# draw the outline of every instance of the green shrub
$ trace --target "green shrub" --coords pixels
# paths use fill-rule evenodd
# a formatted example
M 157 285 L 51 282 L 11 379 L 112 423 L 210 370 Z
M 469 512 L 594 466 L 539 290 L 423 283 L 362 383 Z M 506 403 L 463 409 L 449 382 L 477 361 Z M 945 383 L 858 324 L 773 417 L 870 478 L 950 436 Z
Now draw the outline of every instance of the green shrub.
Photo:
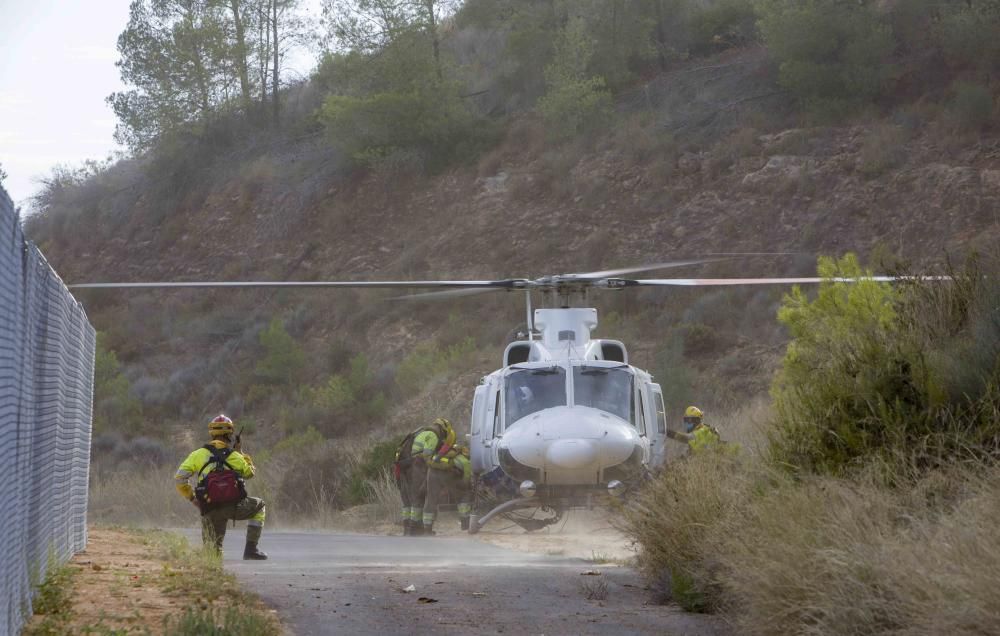
M 763 39 L 780 64 L 780 82 L 797 96 L 807 108 L 822 117 L 838 117 L 881 95 L 895 71 L 888 60 L 895 44 L 891 31 L 882 21 L 871 3 L 843 2 L 839 0 L 761 0 L 758 5 L 760 16 L 759 26 Z
M 95 356 L 94 383 L 94 401 L 93 424 L 95 433 L 114 430 L 132 434 L 137 433 L 142 427 L 142 402 L 132 394 L 130 382 L 121 369 L 121 365 L 115 352 L 108 347 L 106 335 L 101 331 L 97 337 L 97 346 Z
M 331 143 L 359 165 L 374 167 L 392 157 L 407 156 L 412 167 L 437 169 L 480 150 L 492 137 L 492 127 L 470 110 L 459 83 L 438 72 L 439 66 L 432 56 L 430 43 L 417 31 L 402 34 L 376 54 L 368 55 L 357 53 L 325 57 L 317 73 L 317 81 L 332 93 L 326 98 L 318 114 L 319 121 L 325 126 Z
M 266 329 L 259 334 L 259 342 L 264 351 L 264 355 L 258 362 L 255 369 L 256 376 L 264 382 L 269 384 L 286 386 L 292 384 L 300 377 L 305 365 L 305 354 L 302 348 L 286 330 L 283 321 L 279 318 L 274 318 Z
M 691 19 L 692 41 L 692 53 L 711 53 L 735 46 L 747 44 L 756 38 L 756 11 L 752 0 L 721 0 L 695 11 Z
M 843 282 L 837 278 L 857 278 L 865 274 L 850 254 L 839 261 L 820 259 L 819 272 L 826 280 L 813 301 L 797 288 L 786 297 L 778 316 L 792 337 L 772 391 L 777 415 L 771 439 L 771 454 L 775 462 L 809 472 L 838 474 L 876 458 L 915 457 L 919 464 L 932 467 L 956 454 L 994 453 L 1000 436 L 1000 420 L 993 415 L 1000 411 L 1000 322 L 994 304 L 1000 296 L 995 274 L 986 274 L 974 260 L 967 271 L 954 273 L 954 281 L 900 284 L 896 287 L 870 280 Z
M 38 586 L 36 594 L 32 600 L 32 608 L 35 614 L 42 615 L 66 615 L 72 610 L 72 601 L 71 597 L 73 578 L 76 573 L 75 569 L 67 565 L 59 565 L 54 558 L 50 558 L 49 569 L 43 582 Z
M 988 87 L 978 84 L 962 82 L 955 86 L 955 95 L 950 105 L 950 114 L 956 126 L 961 129 L 971 131 L 980 130 L 990 122 L 993 116 L 994 108 L 994 97 Z
M 396 373 L 396 383 L 402 392 L 407 395 L 419 392 L 431 380 L 446 374 L 456 366 L 460 365 L 476 351 L 475 341 L 471 337 L 467 337 L 459 343 L 443 348 L 434 343 L 427 342 L 417 345 L 400 363 Z
M 1000 41 L 996 36 L 1000 23 L 1000 5 L 994 0 L 972 3 L 956 2 L 940 11 L 940 16 L 933 30 L 937 44 L 946 60 L 953 66 L 989 70 L 1000 62 Z
M 347 493 L 344 499 L 350 504 L 355 505 L 373 502 L 375 491 L 374 487 L 381 475 L 390 469 L 395 460 L 395 453 L 402 440 L 400 436 L 385 441 L 373 444 L 367 451 L 361 461 L 357 463 L 347 484 Z
M 609 121 L 613 105 L 610 93 L 605 89 L 605 78 L 587 75 L 587 69 L 594 52 L 594 43 L 581 19 L 572 19 L 557 36 L 553 60 L 546 68 L 545 74 L 548 90 L 538 103 L 538 109 L 553 137 L 565 139 L 594 129 Z
M 475 146 L 469 143 L 481 139 L 482 128 L 463 104 L 455 87 L 438 82 L 403 92 L 386 92 L 363 96 L 334 95 L 327 98 L 319 115 L 329 132 L 332 143 L 360 164 L 370 166 L 400 151 L 415 150 L 426 156 L 432 168 L 467 155 Z
M 273 452 L 277 454 L 285 453 L 294 454 L 299 453 L 307 449 L 319 446 L 325 442 L 325 438 L 314 426 L 310 425 L 304 431 L 286 436 L 273 447 Z
M 656 354 L 654 364 L 651 370 L 655 381 L 661 385 L 668 419 L 679 418 L 685 407 L 692 402 L 696 395 L 695 388 L 695 373 L 684 356 L 686 345 L 683 331 L 678 330 L 673 332 L 661 348 Z
M 371 371 L 366 357 L 361 353 L 349 359 L 349 367 L 344 373 L 332 375 L 318 387 L 305 389 L 300 397 L 300 401 L 305 401 L 317 414 L 320 419 L 340 419 L 349 418 L 355 421 L 371 421 L 382 417 L 387 409 L 387 405 L 384 394 L 374 387 L 374 377 Z

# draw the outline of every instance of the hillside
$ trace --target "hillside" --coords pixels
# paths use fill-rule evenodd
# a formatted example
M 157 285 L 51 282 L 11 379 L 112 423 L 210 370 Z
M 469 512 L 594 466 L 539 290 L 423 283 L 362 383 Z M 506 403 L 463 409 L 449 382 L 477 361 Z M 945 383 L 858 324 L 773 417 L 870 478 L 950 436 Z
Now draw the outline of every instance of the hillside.
M 74 191 L 77 208 L 30 224 L 36 238 L 66 281 L 318 279 L 533 276 L 731 252 L 795 252 L 790 256 L 742 258 L 704 268 L 703 273 L 747 275 L 812 274 L 816 255 L 848 252 L 920 267 L 997 241 L 1000 194 L 1000 138 L 991 134 L 951 136 L 938 127 L 881 120 L 836 127 L 787 128 L 752 102 L 719 111 L 725 116 L 672 133 L 669 124 L 685 116 L 666 101 L 635 111 L 629 95 L 689 93 L 706 80 L 701 67 L 727 67 L 725 89 L 773 92 L 760 50 L 750 49 L 652 78 L 620 100 L 620 124 L 596 139 L 552 145 L 532 116 L 518 117 L 498 145 L 477 162 L 428 176 L 392 164 L 361 173 L 348 171 L 319 136 L 250 144 L 236 139 L 221 148 L 193 146 L 194 161 L 159 175 L 142 158 L 114 166 Z M 81 292 L 95 324 L 118 354 L 148 416 L 185 424 L 221 409 L 278 420 L 280 407 L 243 407 L 260 351 L 258 332 L 277 316 L 309 355 L 300 380 L 315 384 L 358 352 L 367 356 L 379 387 L 392 397 L 386 427 L 396 431 L 424 414 L 415 404 L 440 403 L 459 420 L 474 377 L 495 367 L 508 332 L 522 321 L 521 298 L 482 298 L 431 303 L 387 302 L 380 292 Z M 603 334 L 625 337 L 637 363 L 669 375 L 671 364 L 691 368 L 697 380 L 683 398 L 725 408 L 763 391 L 783 337 L 771 320 L 781 291 L 683 291 L 596 294 L 591 300 L 605 315 Z M 421 342 L 453 344 L 466 335 L 474 339 L 474 353 L 432 390 L 404 391 L 392 379 L 398 363 Z M 692 336 L 680 356 L 664 362 L 686 333 Z M 738 102 L 742 92 L 709 101 Z
M 1000 132 L 993 124 L 957 125 L 947 100 L 952 75 L 930 77 L 924 91 L 829 121 L 803 111 L 801 99 L 787 89 L 773 51 L 755 43 L 728 44 L 653 68 L 616 89 L 608 120 L 584 133 L 555 137 L 523 86 L 510 113 L 481 120 L 488 140 L 442 166 L 423 159 L 430 155 L 400 151 L 359 166 L 323 121 L 329 70 L 285 92 L 285 125 L 273 130 L 233 115 L 216 118 L 198 134 L 182 134 L 130 160 L 53 178 L 27 228 L 68 283 L 90 281 L 533 277 L 727 253 L 780 252 L 778 256 L 740 256 L 677 275 L 813 275 L 817 255 L 856 252 L 875 269 L 924 270 L 996 244 L 1000 234 Z M 98 463 L 111 468 L 132 458 L 172 461 L 175 446 L 199 437 L 203 420 L 222 409 L 248 423 L 257 447 L 293 448 L 325 438 L 383 439 L 438 414 L 465 421 L 471 389 L 481 375 L 495 368 L 511 331 L 524 322 L 521 297 L 500 295 L 432 302 L 399 301 L 377 291 L 84 291 L 78 294 L 103 337 L 96 416 Z M 600 335 L 624 339 L 636 364 L 652 371 L 664 386 L 671 418 L 691 401 L 726 414 L 766 392 L 787 338 L 774 319 L 782 289 L 606 291 L 587 300 L 601 311 Z M 476 28 L 466 27 L 452 38 L 456 58 L 490 43 Z M 499 82 L 483 64 L 477 78 L 489 97 L 497 94 Z M 494 112 L 499 102 L 480 99 L 483 111 Z

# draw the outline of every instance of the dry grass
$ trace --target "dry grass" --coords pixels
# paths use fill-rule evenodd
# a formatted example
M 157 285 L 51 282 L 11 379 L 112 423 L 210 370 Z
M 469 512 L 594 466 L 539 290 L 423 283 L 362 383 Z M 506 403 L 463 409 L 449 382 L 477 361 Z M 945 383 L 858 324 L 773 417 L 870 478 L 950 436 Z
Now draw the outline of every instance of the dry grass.
M 587 600 L 605 601 L 608 597 L 608 583 L 601 575 L 594 577 L 589 577 L 581 583 L 581 591 Z
M 249 495 L 263 498 L 267 506 L 267 528 L 288 527 L 311 529 L 343 528 L 357 530 L 385 529 L 397 522 L 401 504 L 397 488 L 387 469 L 364 483 L 371 503 L 345 508 L 346 489 L 350 478 L 365 459 L 373 441 L 362 438 L 350 438 L 309 448 L 276 446 L 273 453 L 266 450 L 254 452 L 257 475 L 246 483 Z M 93 470 L 89 495 L 89 518 L 94 523 L 144 527 L 184 527 L 198 524 L 198 512 L 175 491 L 172 465 L 164 465 L 148 470 Z M 313 466 L 315 470 L 303 470 L 303 465 Z
M 161 467 L 151 470 L 141 470 L 117 471 L 108 473 L 97 471 L 91 477 L 88 506 L 89 520 L 93 523 L 131 525 L 143 527 L 175 527 L 189 525 L 197 521 L 197 511 L 178 494 L 174 486 L 173 467 Z
M 720 559 L 727 576 L 730 603 L 747 633 L 779 633 L 856 634 L 887 633 L 923 634 L 990 633 L 1000 624 L 1000 594 L 995 585 L 996 572 L 1000 571 L 1000 538 L 995 531 L 1000 518 L 1000 471 L 994 468 L 946 476 L 966 484 L 969 492 L 955 505 L 942 509 L 923 498 L 927 479 L 893 492 L 870 480 L 851 482 L 826 478 L 774 491 L 753 508 L 751 516 L 729 531 L 721 542 Z
M 223 571 L 221 559 L 211 550 L 196 549 L 182 535 L 156 530 L 136 531 L 91 526 L 87 550 L 78 554 L 63 568 L 52 568 L 34 603 L 35 615 L 23 633 L 38 636 L 73 634 L 145 634 L 152 636 L 218 635 L 273 636 L 282 632 L 273 612 L 266 609 L 257 597 L 242 590 L 233 575 Z
M 993 634 L 1000 621 L 1000 592 L 994 582 L 1000 566 L 1000 468 L 974 464 L 913 479 L 898 473 L 886 475 L 886 466 L 851 479 L 820 477 L 795 480 L 748 456 L 736 457 L 709 453 L 673 465 L 629 511 L 628 531 L 641 545 L 639 564 L 649 576 L 662 581 L 675 600 L 691 610 L 720 609 L 747 634 Z M 897 482 L 895 489 L 884 486 L 887 476 Z

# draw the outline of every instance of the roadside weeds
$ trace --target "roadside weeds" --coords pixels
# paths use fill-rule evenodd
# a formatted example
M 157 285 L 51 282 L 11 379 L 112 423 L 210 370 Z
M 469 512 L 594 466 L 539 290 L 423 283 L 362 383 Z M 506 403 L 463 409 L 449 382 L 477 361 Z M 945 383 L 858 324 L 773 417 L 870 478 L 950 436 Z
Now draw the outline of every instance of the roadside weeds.
M 142 634 L 154 636 L 181 636 L 210 634 L 214 636 L 278 636 L 283 632 L 274 612 L 265 608 L 256 596 L 241 590 L 234 576 L 223 571 L 220 559 L 212 553 L 194 549 L 183 536 L 165 531 L 121 528 L 91 527 L 87 550 L 75 556 L 68 564 L 53 570 L 40 586 L 34 602 L 34 614 L 23 632 L 24 636 L 51 636 L 69 633 L 111 635 Z

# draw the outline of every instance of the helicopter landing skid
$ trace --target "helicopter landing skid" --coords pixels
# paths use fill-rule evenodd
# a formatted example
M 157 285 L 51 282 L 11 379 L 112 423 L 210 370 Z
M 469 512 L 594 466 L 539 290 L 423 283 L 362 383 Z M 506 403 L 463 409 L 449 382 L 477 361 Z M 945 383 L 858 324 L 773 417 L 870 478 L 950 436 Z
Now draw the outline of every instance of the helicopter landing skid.
M 538 497 L 512 499 L 498 505 L 481 517 L 474 515 L 470 516 L 469 534 L 475 534 L 491 520 L 499 515 L 511 520 L 528 532 L 535 531 L 557 522 L 562 518 L 562 512 L 560 508 L 553 509 L 549 503 Z M 514 511 L 529 508 L 540 508 L 554 511 L 554 516 L 546 518 L 532 518 L 509 516 Z
M 563 509 L 559 508 L 554 509 L 548 506 L 543 506 L 541 510 L 553 513 L 550 517 L 541 518 L 520 516 L 516 514 L 503 514 L 504 518 L 508 519 L 518 525 L 528 533 L 536 531 L 557 523 L 562 519 L 563 513 Z

